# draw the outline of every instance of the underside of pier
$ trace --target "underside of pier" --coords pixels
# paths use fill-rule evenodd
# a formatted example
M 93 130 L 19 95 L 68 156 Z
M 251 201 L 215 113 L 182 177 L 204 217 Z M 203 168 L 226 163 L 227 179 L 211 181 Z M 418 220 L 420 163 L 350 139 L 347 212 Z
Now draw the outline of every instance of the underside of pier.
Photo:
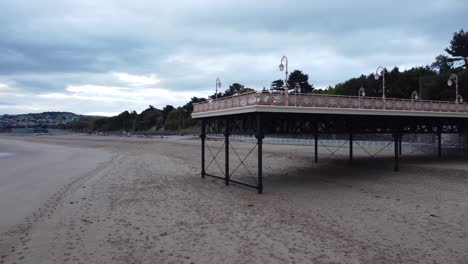
M 262 152 L 264 137 L 270 135 L 278 136 L 285 135 L 302 137 L 306 136 L 314 139 L 314 162 L 318 161 L 319 136 L 339 134 L 347 138 L 349 152 L 349 164 L 353 163 L 353 148 L 355 135 L 390 135 L 394 146 L 394 171 L 399 171 L 399 161 L 401 154 L 401 147 L 402 137 L 407 134 L 433 134 L 437 139 L 437 156 L 442 157 L 442 145 L 441 134 L 458 134 L 463 135 L 468 132 L 467 118 L 459 117 L 425 116 L 377 115 L 305 113 L 273 112 L 263 112 L 255 111 L 239 114 L 219 113 L 197 117 L 201 120 L 201 174 L 203 178 L 211 177 L 223 180 L 227 186 L 232 183 L 257 189 L 258 193 L 263 193 L 263 170 L 262 166 L 263 156 Z M 240 166 L 246 166 L 243 161 L 248 157 L 240 157 L 233 147 L 230 141 L 233 135 L 250 135 L 255 137 L 256 143 L 247 156 L 252 156 L 256 151 L 257 157 L 256 180 L 254 184 L 232 179 L 230 175 L 230 170 L 236 169 Z M 222 135 L 224 139 L 224 145 L 216 151 L 210 151 L 207 156 L 206 140 L 208 135 Z M 218 156 L 224 154 L 224 166 L 222 175 L 214 175 L 206 170 Z M 230 157 L 233 153 L 239 157 L 240 163 L 234 168 L 230 168 Z

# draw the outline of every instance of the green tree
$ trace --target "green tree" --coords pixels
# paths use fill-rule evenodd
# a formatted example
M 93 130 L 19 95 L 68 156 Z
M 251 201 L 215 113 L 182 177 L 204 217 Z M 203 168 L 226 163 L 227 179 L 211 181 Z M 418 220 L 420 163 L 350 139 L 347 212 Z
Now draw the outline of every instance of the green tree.
M 435 58 L 437 60 L 431 64 L 431 68 L 434 70 L 436 70 L 441 73 L 443 72 L 447 72 L 452 70 L 454 64 L 452 59 L 445 55 L 440 55 Z
M 116 131 L 119 130 L 131 131 L 134 130 L 134 122 L 138 115 L 135 111 L 130 112 L 128 111 L 124 111 L 116 117 L 111 118 L 111 125 L 113 129 L 111 129 Z
M 301 71 L 299 70 L 294 70 L 294 71 L 290 73 L 288 80 L 288 90 L 294 90 L 298 84 L 303 94 L 304 93 L 308 93 L 313 92 L 314 88 L 313 86 L 309 84 L 308 79 L 309 81 L 309 76 Z
M 108 128 L 109 118 L 105 117 L 101 118 L 98 118 L 98 119 L 94 121 L 93 126 L 93 130 L 96 131 L 108 131 Z
M 164 123 L 163 118 L 163 113 L 162 111 L 151 106 L 148 107 L 150 108 L 148 108 L 142 112 L 141 113 L 137 118 L 135 122 L 135 130 L 138 131 L 145 131 L 153 129 L 157 130 L 163 127 Z
M 328 94 L 333 95 L 335 92 L 334 88 L 332 86 L 328 86 L 327 89 L 317 89 L 313 91 L 317 94 Z
M 224 97 L 222 92 L 218 92 L 217 95 L 215 92 L 214 94 L 209 96 L 209 98 L 213 99 L 218 98 L 218 99 Z
M 273 92 L 284 91 L 284 81 L 280 79 L 276 80 L 271 83 L 271 89 Z
M 163 122 L 165 122 L 169 113 L 175 109 L 172 105 L 167 105 L 163 108 L 162 112 Z
M 125 111 L 120 114 L 116 116 L 108 118 L 102 118 L 95 121 L 94 124 L 93 129 L 99 131 L 123 131 L 121 130 L 129 131 L 133 131 L 135 127 L 135 121 L 138 115 L 135 111 L 129 112 L 130 111 Z
M 450 54 L 453 58 L 450 58 L 454 61 L 463 61 L 464 63 L 463 67 L 468 68 L 468 32 L 464 32 L 464 30 L 463 29 L 458 32 L 455 32 L 452 39 L 450 43 L 450 47 L 445 49 L 446 52 Z
M 186 128 L 193 125 L 195 123 L 188 112 L 187 112 L 181 107 L 178 108 L 170 112 L 167 118 L 165 125 L 165 129 L 168 130 L 174 131 Z
M 196 103 L 207 101 L 208 100 L 204 98 L 192 97 L 191 100 L 182 107 L 183 108 L 189 113 L 192 113 L 193 111 L 193 104 Z
M 248 88 L 241 84 L 237 83 L 233 83 L 233 84 L 229 86 L 229 90 L 228 88 L 223 95 L 223 97 L 232 96 L 236 94 L 240 94 L 245 93 L 252 92 L 256 91 L 254 89 Z
M 241 84 L 237 83 L 232 83 L 234 84 L 230 85 L 228 89 L 224 92 L 223 97 L 226 96 L 232 96 L 236 94 L 236 93 L 238 94 L 242 93 L 242 92 L 245 88 L 245 86 Z
M 342 83 L 337 84 L 333 89 L 333 94 L 342 95 L 346 95 L 355 96 L 358 94 L 358 90 L 362 87 L 366 90 L 366 95 L 371 96 L 375 94 L 376 94 L 376 90 L 371 88 L 376 87 L 377 87 L 376 82 L 373 76 L 369 76 L 369 80 L 366 75 L 361 75 L 361 76 L 357 78 L 353 78 Z M 327 93 L 331 93 L 330 88 L 329 88 Z
M 238 94 L 246 93 L 250 92 L 254 92 L 255 90 L 251 88 L 248 88 L 241 84 L 237 83 L 232 83 L 234 84 L 230 85 L 228 89 L 223 93 L 218 93 L 218 99 L 221 98 L 231 96 Z M 213 99 L 216 98 L 216 94 L 209 96 Z

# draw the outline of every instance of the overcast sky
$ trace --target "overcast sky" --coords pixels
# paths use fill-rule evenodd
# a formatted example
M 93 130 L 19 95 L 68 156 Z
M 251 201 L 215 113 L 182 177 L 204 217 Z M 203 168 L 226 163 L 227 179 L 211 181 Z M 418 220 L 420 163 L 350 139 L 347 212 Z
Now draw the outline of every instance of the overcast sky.
M 235 81 L 256 89 L 270 86 L 271 81 L 285 77 L 278 69 L 282 54 L 289 57 L 289 70 L 299 69 L 310 75 L 310 81 L 315 87 L 323 88 L 375 70 L 380 65 L 388 67 L 398 66 L 402 70 L 415 66 L 430 64 L 448 45 L 454 31 L 468 28 L 468 0 L 356 1 L 263 1 L 239 0 L 233 1 L 211 0 L 164 1 L 118 0 L 55 0 L 6 0 L 0 2 L 0 114 L 9 114 L 51 111 L 69 111 L 81 114 L 113 115 L 126 110 L 142 111 L 150 104 L 160 108 L 167 104 L 182 105 L 194 96 L 205 97 L 214 92 L 216 76 L 220 78 L 225 89 Z

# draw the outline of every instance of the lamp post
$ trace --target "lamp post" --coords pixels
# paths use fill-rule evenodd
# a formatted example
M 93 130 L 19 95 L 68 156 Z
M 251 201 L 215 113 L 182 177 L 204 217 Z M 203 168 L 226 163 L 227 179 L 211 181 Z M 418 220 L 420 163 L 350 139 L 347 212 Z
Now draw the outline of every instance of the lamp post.
M 301 93 L 302 91 L 301 92 L 301 87 L 299 82 L 295 82 L 295 93 Z
M 361 97 L 364 97 L 365 95 L 365 91 L 363 87 L 361 86 L 358 91 L 359 109 L 360 107 L 361 109 Z
M 451 74 L 447 82 L 448 86 L 452 86 L 453 84 L 453 79 L 455 80 L 456 92 L 455 105 L 456 103 L 456 109 L 458 112 L 459 97 L 462 97 L 460 96 L 459 95 L 458 76 L 455 74 Z
M 382 88 L 383 86 L 382 92 L 382 96 L 383 106 L 384 110 L 386 106 L 386 100 L 385 102 L 386 97 L 385 90 L 385 74 L 386 68 L 379 66 L 377 69 L 375 74 L 374 75 L 375 80 L 379 80 L 380 76 L 382 76 L 383 81 Z
M 288 104 L 288 58 L 285 56 L 284 55 L 281 59 L 280 65 L 279 66 L 279 70 L 282 71 L 285 69 L 285 106 L 289 105 Z M 285 62 L 285 66 L 284 67 L 283 61 Z
M 215 99 L 217 100 L 218 93 L 218 89 L 221 88 L 221 82 L 219 78 L 216 78 L 216 88 Z
M 418 94 L 416 91 L 413 91 L 411 95 L 411 99 L 412 105 L 411 103 L 412 107 L 412 110 L 414 110 L 414 101 L 419 99 Z
M 295 82 L 295 106 L 297 106 L 297 94 L 300 93 L 301 93 L 301 87 L 299 82 Z
M 218 89 L 221 88 L 221 80 L 218 78 L 216 78 L 216 92 L 215 97 L 217 101 L 218 99 Z

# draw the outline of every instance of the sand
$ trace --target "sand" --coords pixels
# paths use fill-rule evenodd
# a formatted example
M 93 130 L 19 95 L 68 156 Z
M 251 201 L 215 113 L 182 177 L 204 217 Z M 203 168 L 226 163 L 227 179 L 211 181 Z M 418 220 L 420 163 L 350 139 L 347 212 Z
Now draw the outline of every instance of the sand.
M 4 136 L 0 141 L 0 152 L 17 154 L 0 158 L 0 263 L 468 263 L 468 166 L 465 159 L 441 160 L 429 157 L 403 157 L 400 173 L 393 172 L 390 158 L 373 159 L 357 157 L 352 167 L 343 159 L 321 158 L 319 164 L 313 164 L 312 147 L 264 145 L 265 194 L 259 195 L 249 189 L 224 185 L 221 181 L 199 178 L 200 149 L 198 141 L 85 136 L 49 136 L 16 138 Z M 251 181 L 250 173 L 257 173 L 252 165 L 250 172 L 240 167 L 233 178 Z M 240 155 L 248 153 L 253 144 L 232 143 Z M 225 165 L 219 160 L 210 166 L 210 172 L 220 174 L 216 167 Z M 209 142 L 210 149 L 215 153 L 221 142 Z M 234 168 L 238 161 L 236 155 L 231 154 L 231 163 Z M 255 156 L 250 156 L 245 163 L 255 164 Z

